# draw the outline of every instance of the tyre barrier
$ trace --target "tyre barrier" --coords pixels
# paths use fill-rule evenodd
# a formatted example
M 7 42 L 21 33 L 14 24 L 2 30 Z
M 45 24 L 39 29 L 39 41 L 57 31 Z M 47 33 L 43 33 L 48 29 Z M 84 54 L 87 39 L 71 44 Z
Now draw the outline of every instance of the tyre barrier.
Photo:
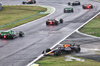
M 2 10 L 2 4 L 0 2 L 0 10 Z

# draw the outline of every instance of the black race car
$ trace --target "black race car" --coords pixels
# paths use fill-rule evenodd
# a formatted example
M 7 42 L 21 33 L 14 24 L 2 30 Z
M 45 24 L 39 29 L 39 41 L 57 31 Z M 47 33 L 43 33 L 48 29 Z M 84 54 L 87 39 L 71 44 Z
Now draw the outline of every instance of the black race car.
M 36 0 L 29 0 L 27 1 L 23 1 L 22 4 L 35 4 L 36 2 Z
M 93 5 L 91 4 L 86 4 L 82 5 L 82 8 L 85 9 L 92 9 L 93 7 Z
M 64 13 L 66 13 L 73 12 L 73 8 L 69 7 L 65 7 L 67 8 L 64 8 Z
M 49 25 L 58 25 L 59 23 L 63 23 L 63 19 L 58 20 L 54 19 L 48 19 L 46 22 L 47 27 Z
M 76 6 L 82 4 L 78 1 L 74 1 L 72 4 L 72 6 Z
M 47 49 L 42 52 L 42 54 L 46 55 L 44 56 L 52 55 L 61 56 L 59 55 L 66 54 L 72 52 L 74 52 L 79 53 L 81 50 L 80 45 L 72 44 L 66 44 L 64 45 L 52 50 L 51 49 Z
M 3 39 L 13 39 L 19 37 L 23 37 L 24 35 L 25 34 L 21 31 L 17 32 L 11 30 L 6 32 L 1 32 L 0 34 L 0 38 Z

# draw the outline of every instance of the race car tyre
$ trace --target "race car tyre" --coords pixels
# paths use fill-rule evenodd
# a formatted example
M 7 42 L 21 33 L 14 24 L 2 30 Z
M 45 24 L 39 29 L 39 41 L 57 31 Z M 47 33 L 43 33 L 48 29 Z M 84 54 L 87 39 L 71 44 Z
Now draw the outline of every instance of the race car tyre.
M 57 22 L 56 20 L 55 25 L 58 25 L 58 21 Z
M 72 6 L 76 5 L 72 3 Z
M 64 8 L 64 13 L 66 13 L 66 10 Z
M 2 38 L 1 34 L 0 33 L 0 38 Z
M 85 6 L 83 5 L 82 4 L 82 8 L 85 9 Z
M 71 5 L 70 1 L 69 3 L 68 1 L 68 5 Z
M 46 51 L 47 52 L 51 51 L 51 49 L 47 48 Z
M 80 5 L 80 2 L 77 4 Z
M 49 24 L 49 22 L 46 22 L 47 27 Z
M 73 7 L 71 11 L 72 13 L 73 11 Z
M 36 1 L 33 2 L 36 3 Z
M 91 10 L 93 7 L 94 6 L 91 6 Z
M 58 20 L 61 22 L 59 23 L 63 23 L 63 19 Z
M 24 0 L 22 3 L 23 4 L 25 4 Z
M 79 48 L 74 48 L 74 51 L 77 53 L 79 53 L 81 49 Z
M 19 33 L 20 38 L 21 37 L 25 34 L 21 31 Z
M 61 55 L 61 51 L 59 50 L 58 50 L 54 52 L 54 55 L 59 56 Z

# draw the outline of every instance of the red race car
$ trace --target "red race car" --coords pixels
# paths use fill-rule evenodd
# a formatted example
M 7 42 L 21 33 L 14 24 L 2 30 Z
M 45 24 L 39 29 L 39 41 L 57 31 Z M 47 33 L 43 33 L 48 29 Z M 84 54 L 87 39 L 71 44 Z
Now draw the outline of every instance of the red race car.
M 93 7 L 93 5 L 91 4 L 86 4 L 82 5 L 82 8 L 85 9 L 92 9 Z
M 61 23 L 63 23 L 63 19 L 58 20 L 54 19 L 48 19 L 46 22 L 47 27 L 49 25 L 57 25 Z
M 36 2 L 36 0 L 29 0 L 27 1 L 23 1 L 22 4 L 35 4 Z

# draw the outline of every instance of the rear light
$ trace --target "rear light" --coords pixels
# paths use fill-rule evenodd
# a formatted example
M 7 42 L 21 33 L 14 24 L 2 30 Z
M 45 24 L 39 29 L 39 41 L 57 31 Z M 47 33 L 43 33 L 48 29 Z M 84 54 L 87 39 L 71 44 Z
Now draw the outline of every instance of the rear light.
M 52 23 L 54 22 L 50 22 L 50 25 L 54 24 Z
M 34 1 L 33 2 L 34 4 Z
M 4 35 L 3 38 L 6 38 L 6 35 Z
M 90 7 L 91 6 L 87 6 L 88 10 Z

